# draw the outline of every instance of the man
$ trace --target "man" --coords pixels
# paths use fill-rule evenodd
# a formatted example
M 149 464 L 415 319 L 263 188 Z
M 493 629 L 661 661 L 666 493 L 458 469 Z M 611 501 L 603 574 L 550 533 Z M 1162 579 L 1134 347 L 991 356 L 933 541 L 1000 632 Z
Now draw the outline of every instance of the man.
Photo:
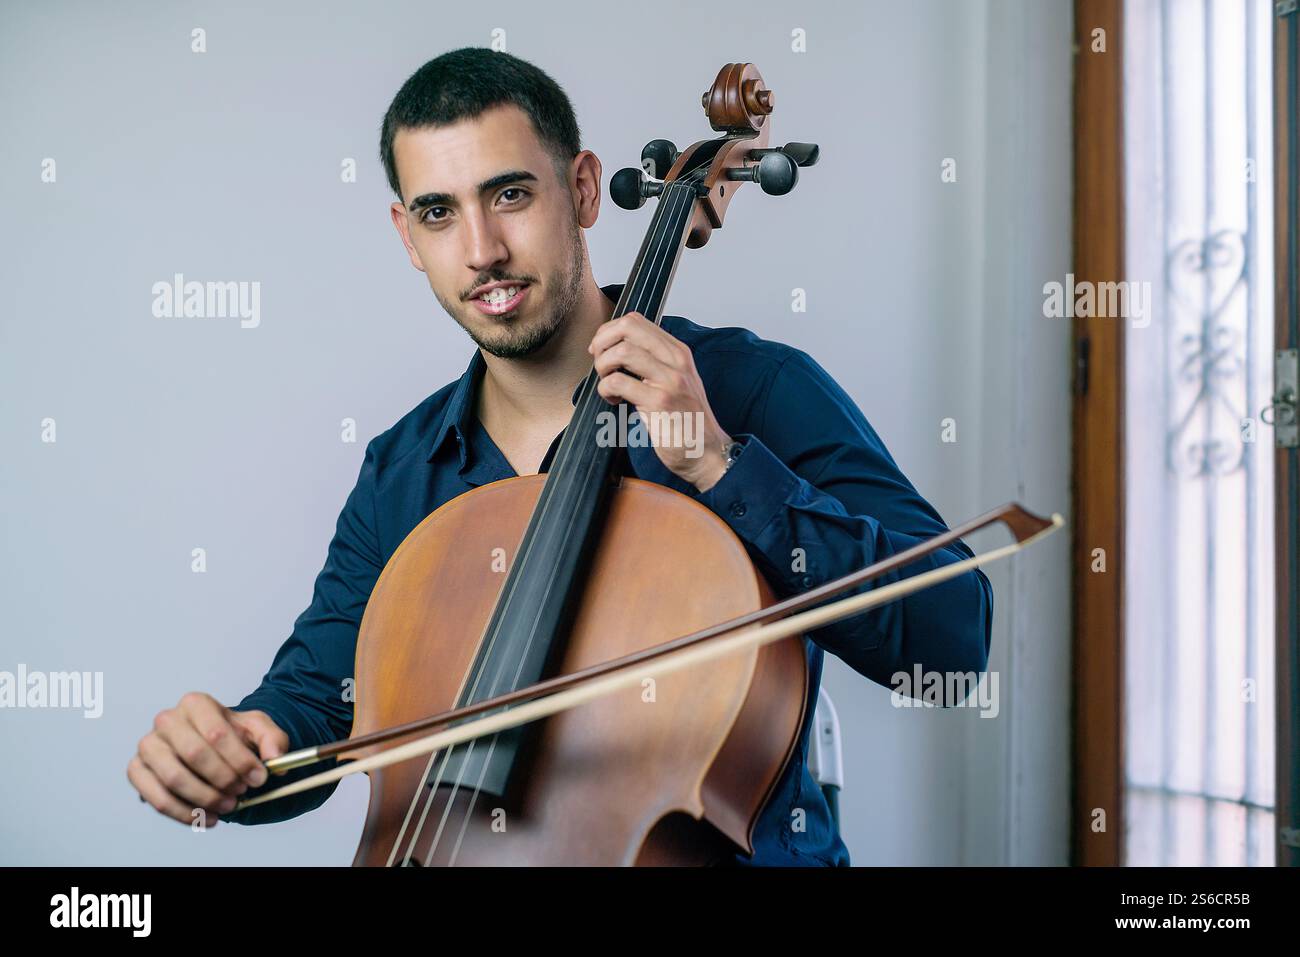
M 701 442 L 629 447 L 633 473 L 696 498 L 728 523 L 783 597 L 818 585 L 947 530 L 939 516 L 906 479 L 862 414 L 824 370 L 805 353 L 738 328 L 708 328 L 668 315 L 660 328 L 638 313 L 612 317 L 622 286 L 595 284 L 582 231 L 597 222 L 603 169 L 595 154 L 583 149 L 569 99 L 547 74 L 511 55 L 468 47 L 429 61 L 402 86 L 382 123 L 381 155 L 394 194 L 391 217 L 414 267 L 425 273 L 435 297 L 478 346 L 464 375 L 433 394 L 369 444 L 357 484 L 345 504 L 311 601 L 259 687 L 232 709 L 199 692 L 160 714 L 128 767 L 128 779 L 156 810 L 190 824 L 195 807 L 239 824 L 279 821 L 319 806 L 333 790 L 326 787 L 232 814 L 235 798 L 269 786 L 262 761 L 286 751 L 342 738 L 351 730 L 352 706 L 341 690 L 352 676 L 358 627 L 375 580 L 398 545 L 427 514 L 458 494 L 499 479 L 545 471 L 572 414 L 575 386 L 595 367 L 604 399 L 629 402 L 639 414 L 674 413 L 701 425 Z M 825 649 L 882 686 L 898 671 L 981 673 L 986 668 L 992 613 L 992 591 L 983 573 L 973 570 L 939 586 L 819 630 L 804 639 L 811 675 L 808 715 L 815 705 Z M 806 765 L 807 723 L 799 747 L 757 823 L 753 859 L 737 853 L 734 864 L 847 865 L 849 856 Z M 909 575 L 971 555 L 958 543 L 906 568 Z

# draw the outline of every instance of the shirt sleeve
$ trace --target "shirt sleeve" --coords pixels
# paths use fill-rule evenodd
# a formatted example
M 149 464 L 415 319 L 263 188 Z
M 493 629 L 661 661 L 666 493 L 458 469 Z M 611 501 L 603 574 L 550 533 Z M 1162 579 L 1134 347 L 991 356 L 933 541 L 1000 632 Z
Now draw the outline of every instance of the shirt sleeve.
M 936 511 L 911 485 L 859 409 L 825 370 L 804 352 L 795 350 L 776 370 L 758 421 L 760 433 L 732 434 L 744 449 L 719 482 L 696 497 L 727 522 L 743 541 L 781 598 L 802 592 L 904 550 L 948 529 Z M 809 638 L 871 680 L 890 688 L 897 672 L 981 673 L 987 666 L 991 632 L 993 590 L 982 570 L 974 570 L 891 603 L 809 632 Z M 972 556 L 970 548 L 959 540 L 846 594 L 857 593 Z
M 290 750 L 322 744 L 349 736 L 354 712 L 351 692 L 359 624 L 383 565 L 378 542 L 374 500 L 375 461 L 372 446 L 368 446 L 357 482 L 340 513 L 323 568 L 317 576 L 310 605 L 296 620 L 290 635 L 277 652 L 260 685 L 232 708 L 237 711 L 262 710 L 289 736 Z M 272 823 L 299 815 L 322 805 L 338 785 L 333 784 L 222 816 L 220 820 L 246 824 Z M 262 787 L 248 789 L 242 797 L 247 798 L 332 767 L 336 762 L 327 761 L 270 778 Z

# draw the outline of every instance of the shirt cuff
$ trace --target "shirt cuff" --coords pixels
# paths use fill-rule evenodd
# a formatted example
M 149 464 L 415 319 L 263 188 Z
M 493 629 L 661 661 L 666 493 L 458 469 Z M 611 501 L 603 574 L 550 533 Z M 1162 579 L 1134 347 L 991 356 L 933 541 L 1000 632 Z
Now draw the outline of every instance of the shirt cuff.
M 753 434 L 740 433 L 731 437 L 741 444 L 739 454 L 717 483 L 704 492 L 696 494 L 696 498 L 724 520 L 746 542 L 757 543 L 762 532 L 792 498 L 799 486 L 800 478 Z

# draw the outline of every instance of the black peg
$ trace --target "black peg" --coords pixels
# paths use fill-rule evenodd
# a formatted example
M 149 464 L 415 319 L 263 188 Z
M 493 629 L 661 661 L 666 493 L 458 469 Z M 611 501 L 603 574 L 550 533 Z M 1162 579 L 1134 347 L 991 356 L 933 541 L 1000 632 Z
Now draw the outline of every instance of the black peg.
M 629 210 L 639 209 L 648 197 L 660 195 L 664 184 L 646 180 L 641 169 L 628 167 L 620 170 L 611 177 L 610 194 L 614 202 L 622 208 Z
M 781 151 L 791 158 L 800 167 L 809 167 L 815 165 L 819 158 L 819 146 L 815 144 L 791 142 L 782 147 Z
M 727 169 L 728 180 L 758 182 L 763 191 L 771 195 L 783 195 L 791 191 L 797 182 L 798 176 L 798 168 L 795 160 L 780 149 L 751 151 L 750 155 L 759 154 L 760 158 L 758 164 L 741 168 Z
M 750 150 L 748 155 L 751 159 L 758 160 L 765 155 L 773 153 L 783 153 L 788 156 L 800 167 L 807 167 L 815 165 L 819 158 L 819 146 L 815 144 L 792 142 L 782 147 Z
M 647 175 L 655 179 L 662 179 L 666 176 L 680 154 L 673 143 L 665 139 L 655 139 L 645 146 L 641 154 L 642 168 Z

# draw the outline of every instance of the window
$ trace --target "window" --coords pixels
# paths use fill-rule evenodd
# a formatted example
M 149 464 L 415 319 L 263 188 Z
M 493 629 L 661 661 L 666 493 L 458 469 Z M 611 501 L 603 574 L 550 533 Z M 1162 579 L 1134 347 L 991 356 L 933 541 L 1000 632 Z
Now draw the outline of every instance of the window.
M 1270 400 L 1273 375 L 1272 0 L 1135 0 L 1124 11 L 1125 272 L 1132 283 L 1149 283 L 1149 313 L 1143 322 L 1127 319 L 1124 368 L 1125 541 L 1123 694 L 1124 859 L 1129 865 L 1272 865 L 1274 861 L 1274 630 L 1273 435 L 1258 419 Z

